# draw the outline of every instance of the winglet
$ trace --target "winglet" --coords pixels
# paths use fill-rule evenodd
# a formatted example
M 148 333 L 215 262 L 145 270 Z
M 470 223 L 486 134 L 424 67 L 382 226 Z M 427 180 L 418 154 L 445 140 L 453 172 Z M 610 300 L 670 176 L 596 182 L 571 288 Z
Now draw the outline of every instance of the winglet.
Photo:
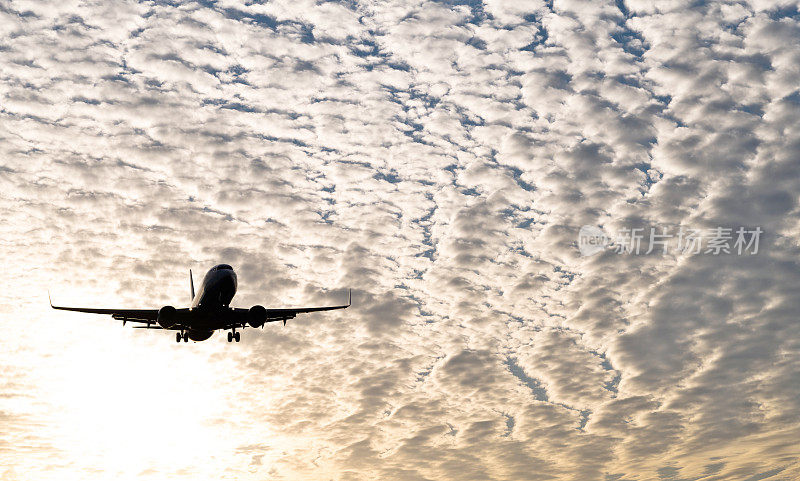
M 49 288 L 48 291 L 48 300 L 51 308 L 53 308 L 53 304 L 52 303 Z
M 348 289 L 348 301 L 347 306 L 349 307 L 351 304 L 351 293 L 352 289 Z

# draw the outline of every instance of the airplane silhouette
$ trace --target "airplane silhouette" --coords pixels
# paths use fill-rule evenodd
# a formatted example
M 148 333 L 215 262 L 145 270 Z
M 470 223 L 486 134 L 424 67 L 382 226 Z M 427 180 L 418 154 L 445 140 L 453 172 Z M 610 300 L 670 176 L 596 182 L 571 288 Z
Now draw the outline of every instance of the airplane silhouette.
M 106 309 L 54 306 L 50 300 L 50 305 L 53 309 L 110 315 L 117 320 L 122 320 L 124 326 L 126 322 L 146 323 L 146 326 L 134 326 L 140 329 L 159 329 L 176 331 L 176 342 L 192 340 L 197 341 L 208 340 L 216 330 L 230 330 L 227 337 L 229 342 L 240 342 L 240 334 L 236 329 L 244 329 L 247 325 L 254 328 L 263 327 L 266 322 L 282 321 L 285 326 L 288 319 L 295 318 L 297 314 L 348 308 L 351 304 L 351 293 L 348 291 L 348 301 L 346 305 L 320 307 L 283 308 L 266 308 L 258 304 L 248 309 L 229 307 L 236 292 L 237 286 L 237 277 L 232 267 L 227 264 L 219 264 L 209 270 L 202 281 L 199 291 L 195 294 L 193 278 L 190 270 L 190 283 L 192 299 L 190 308 L 177 308 L 170 306 L 165 306 L 158 309 Z

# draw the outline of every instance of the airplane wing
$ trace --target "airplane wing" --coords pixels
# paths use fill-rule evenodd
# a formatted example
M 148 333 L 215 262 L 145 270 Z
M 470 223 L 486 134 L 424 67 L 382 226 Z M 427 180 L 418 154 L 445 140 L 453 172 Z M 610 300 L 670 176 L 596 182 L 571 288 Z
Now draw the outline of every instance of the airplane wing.
M 158 316 L 158 309 L 114 309 L 54 306 L 50 300 L 50 305 L 54 309 L 78 312 L 111 315 L 114 319 L 123 321 L 123 325 L 127 322 L 143 323 L 147 326 L 135 326 L 135 328 L 148 329 L 163 329 L 156 323 Z M 297 314 L 350 308 L 351 302 L 351 296 L 349 292 L 348 297 L 348 303 L 344 305 L 315 307 L 279 308 L 266 309 L 266 322 L 284 321 L 284 326 L 287 320 L 295 318 Z M 249 309 L 241 308 L 235 308 L 225 313 L 221 313 L 221 322 L 211 329 L 219 329 L 244 328 L 247 323 Z M 178 323 L 170 328 L 170 330 L 182 330 L 187 329 L 190 315 L 190 308 L 175 309 L 178 317 Z
M 267 309 L 267 315 L 268 319 L 280 320 L 278 319 L 290 314 L 293 318 L 297 314 L 313 312 L 343 309 L 348 308 L 350 304 L 345 305 L 318 307 L 293 308 Z
M 344 305 L 315 307 L 279 308 L 266 308 L 266 322 L 272 322 L 283 321 L 285 326 L 286 320 L 295 318 L 297 314 L 344 309 L 350 307 L 351 303 L 351 295 L 348 291 L 348 303 Z M 226 328 L 235 327 L 243 327 L 247 320 L 248 313 L 249 309 L 241 308 L 234 308 L 232 319 L 233 323 Z
M 50 300 L 50 306 L 54 309 L 78 312 L 110 315 L 116 320 L 122 320 L 124 325 L 125 322 L 132 322 L 147 323 L 149 328 L 158 329 L 162 329 L 159 325 L 155 323 L 158 316 L 158 309 L 108 309 L 56 306 Z M 177 309 L 177 314 L 180 316 L 182 312 L 188 312 L 188 309 Z M 180 330 L 181 326 L 179 324 L 171 328 Z M 155 324 L 151 327 L 149 326 Z

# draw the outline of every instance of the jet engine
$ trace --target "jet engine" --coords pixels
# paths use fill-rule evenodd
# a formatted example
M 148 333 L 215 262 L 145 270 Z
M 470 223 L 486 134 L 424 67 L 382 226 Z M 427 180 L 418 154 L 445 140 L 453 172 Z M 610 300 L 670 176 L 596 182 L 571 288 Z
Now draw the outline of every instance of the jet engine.
M 263 306 L 259 305 L 255 305 L 248 310 L 247 321 L 251 327 L 256 328 L 261 327 L 266 322 L 267 316 L 267 311 Z
M 161 327 L 165 329 L 170 329 L 177 324 L 177 311 L 174 307 L 170 306 L 165 306 L 159 309 L 157 318 L 157 322 Z

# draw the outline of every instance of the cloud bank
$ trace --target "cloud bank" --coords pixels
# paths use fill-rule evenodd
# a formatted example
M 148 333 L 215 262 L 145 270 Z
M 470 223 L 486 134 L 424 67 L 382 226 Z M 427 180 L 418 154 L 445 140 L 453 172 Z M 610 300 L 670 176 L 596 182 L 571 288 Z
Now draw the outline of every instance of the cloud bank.
M 4 332 L 0 452 L 3 479 L 119 479 L 556 480 L 792 480 L 800 477 L 800 379 L 798 202 L 800 27 L 797 2 L 508 1 L 221 2 L 8 2 L 0 7 L 0 201 L 4 271 L 0 292 Z M 354 306 L 345 312 L 314 315 L 244 333 L 242 344 L 228 345 L 219 334 L 204 344 L 178 345 L 159 333 L 124 330 L 108 319 L 46 311 L 46 288 L 62 303 L 147 307 L 189 304 L 186 269 L 201 270 L 219 262 L 231 263 L 239 274 L 238 306 L 320 304 L 339 301 L 352 286 Z M 765 232 L 757 256 L 600 255 L 582 258 L 575 244 L 581 225 L 599 225 L 610 231 L 633 227 L 761 227 Z

